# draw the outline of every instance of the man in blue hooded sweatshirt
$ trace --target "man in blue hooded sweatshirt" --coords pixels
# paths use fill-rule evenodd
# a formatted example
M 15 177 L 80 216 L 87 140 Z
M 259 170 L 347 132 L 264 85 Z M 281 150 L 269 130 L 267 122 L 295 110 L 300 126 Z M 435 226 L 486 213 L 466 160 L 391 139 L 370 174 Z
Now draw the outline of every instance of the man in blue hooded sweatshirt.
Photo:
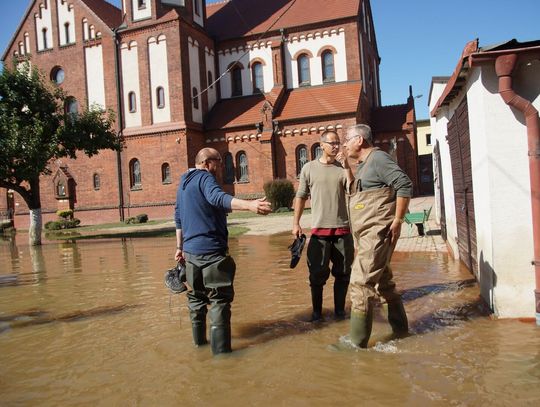
M 195 157 L 195 169 L 189 169 L 181 178 L 177 193 L 175 213 L 177 244 L 175 259 L 180 262 L 185 261 L 187 282 L 191 289 L 187 294 L 194 342 L 196 346 L 206 344 L 206 321 L 207 305 L 211 304 L 210 313 L 210 341 L 213 354 L 227 353 L 231 351 L 231 306 L 234 296 L 233 282 L 236 268 L 235 262 L 228 254 L 228 246 L 227 213 L 233 210 L 248 210 L 258 214 L 267 215 L 271 210 L 271 204 L 264 199 L 248 201 L 235 198 L 223 191 L 216 181 L 216 173 L 221 167 L 222 160 L 218 151 L 211 148 L 202 148 Z

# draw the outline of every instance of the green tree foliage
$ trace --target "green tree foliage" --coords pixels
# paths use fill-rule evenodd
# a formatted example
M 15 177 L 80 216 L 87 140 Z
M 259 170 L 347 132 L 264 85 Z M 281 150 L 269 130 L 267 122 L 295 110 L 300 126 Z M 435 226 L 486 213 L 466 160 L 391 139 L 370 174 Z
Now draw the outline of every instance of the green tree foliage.
M 30 68 L 28 63 L 9 68 L 5 66 L 0 76 L 0 187 L 11 189 L 19 193 L 31 210 L 41 208 L 39 188 L 39 178 L 41 174 L 50 174 L 49 163 L 53 160 L 65 157 L 76 158 L 78 152 L 82 152 L 88 156 L 98 154 L 101 149 L 121 150 L 121 143 L 114 130 L 114 113 L 110 111 L 106 112 L 96 108 L 84 109 L 76 114 L 67 112 L 65 105 L 69 97 L 63 90 L 50 82 L 35 68 Z M 41 218 L 39 220 L 39 235 L 41 232 Z
M 280 208 L 290 208 L 295 195 L 294 187 L 291 181 L 287 179 L 276 179 L 271 181 L 266 182 L 263 187 L 267 198 L 272 204 L 272 210 L 276 211 Z

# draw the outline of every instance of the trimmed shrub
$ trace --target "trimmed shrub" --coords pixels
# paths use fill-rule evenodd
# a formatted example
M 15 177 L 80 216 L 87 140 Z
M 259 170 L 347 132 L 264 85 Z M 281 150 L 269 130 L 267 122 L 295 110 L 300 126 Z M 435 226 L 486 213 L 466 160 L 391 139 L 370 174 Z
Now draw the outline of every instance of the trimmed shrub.
M 275 211 L 279 208 L 290 208 L 295 195 L 294 187 L 291 181 L 287 179 L 277 179 L 275 180 L 269 181 L 264 184 L 264 189 L 267 199 L 271 202 L 272 206 L 272 210 Z
M 148 220 L 148 215 L 146 214 L 141 214 L 134 217 L 130 217 L 124 221 L 127 224 L 135 224 L 146 223 Z
M 56 212 L 57 216 L 58 216 L 63 219 L 73 219 L 73 217 L 74 211 L 70 209 L 66 210 L 59 210 Z
M 60 221 L 49 221 L 44 225 L 45 229 L 50 230 L 58 230 L 62 229 L 62 226 Z
M 76 218 L 72 218 L 74 219 L 60 219 L 56 221 L 50 221 L 48 222 L 44 225 L 45 229 L 49 230 L 53 230 L 70 229 L 78 227 L 81 221 Z

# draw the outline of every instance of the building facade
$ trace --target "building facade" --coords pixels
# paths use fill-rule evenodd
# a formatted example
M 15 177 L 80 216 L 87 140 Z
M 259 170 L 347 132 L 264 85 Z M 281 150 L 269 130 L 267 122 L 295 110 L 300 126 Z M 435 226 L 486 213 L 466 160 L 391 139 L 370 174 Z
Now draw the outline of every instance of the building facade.
M 497 316 L 535 318 L 540 323 L 540 156 L 538 148 L 540 142 L 538 110 L 540 106 L 540 41 L 521 43 L 514 40 L 491 47 L 479 47 L 477 39 L 467 44 L 452 76 L 433 78 L 430 96 L 431 121 L 436 167 L 436 188 L 437 216 L 451 252 L 465 264 L 478 280 L 483 298 Z
M 121 10 L 102 0 L 33 0 L 2 59 L 7 64 L 13 57 L 19 63 L 27 61 L 37 67 L 72 96 L 65 108 L 72 111 L 96 105 L 117 112 L 117 127 L 126 147 L 119 153 L 105 151 L 91 158 L 64 159 L 51 163 L 52 174 L 42 178 L 42 210 L 45 221 L 54 218 L 56 210 L 71 207 L 84 224 L 113 221 L 143 213 L 153 218 L 171 218 L 179 176 L 194 164 L 195 153 L 203 147 L 215 147 L 225 159 L 220 181 L 228 192 L 241 197 L 262 196 L 264 183 L 275 178 L 288 178 L 296 184 L 302 165 L 320 155 L 319 138 L 323 130 L 334 129 L 341 135 L 346 127 L 358 123 L 372 124 L 380 147 L 393 154 L 418 187 L 417 177 L 414 102 L 412 94 L 404 105 L 381 107 L 378 50 L 369 0 L 301 0 L 291 1 L 233 0 L 207 5 L 204 0 L 123 0 Z M 0 208 L 14 212 L 16 227 L 28 225 L 28 209 L 15 192 L 0 190 Z

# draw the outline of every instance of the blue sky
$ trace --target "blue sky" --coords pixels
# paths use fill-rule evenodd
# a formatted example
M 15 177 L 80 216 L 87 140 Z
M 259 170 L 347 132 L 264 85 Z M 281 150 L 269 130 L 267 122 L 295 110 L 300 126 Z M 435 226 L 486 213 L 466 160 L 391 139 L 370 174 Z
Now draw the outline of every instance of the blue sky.
M 451 74 L 466 42 L 479 37 L 480 47 L 506 41 L 514 38 L 520 41 L 540 40 L 540 0 L 449 0 L 445 1 L 427 0 L 371 0 L 379 53 L 381 60 L 380 68 L 382 99 L 383 105 L 404 103 L 408 95 L 408 86 L 412 85 L 414 95 L 423 95 L 416 99 L 417 119 L 428 118 L 427 100 L 432 76 L 447 76 Z M 2 54 L 20 21 L 30 0 L 1 0 L 0 25 L 0 47 Z M 109 0 L 118 7 L 121 0 Z

